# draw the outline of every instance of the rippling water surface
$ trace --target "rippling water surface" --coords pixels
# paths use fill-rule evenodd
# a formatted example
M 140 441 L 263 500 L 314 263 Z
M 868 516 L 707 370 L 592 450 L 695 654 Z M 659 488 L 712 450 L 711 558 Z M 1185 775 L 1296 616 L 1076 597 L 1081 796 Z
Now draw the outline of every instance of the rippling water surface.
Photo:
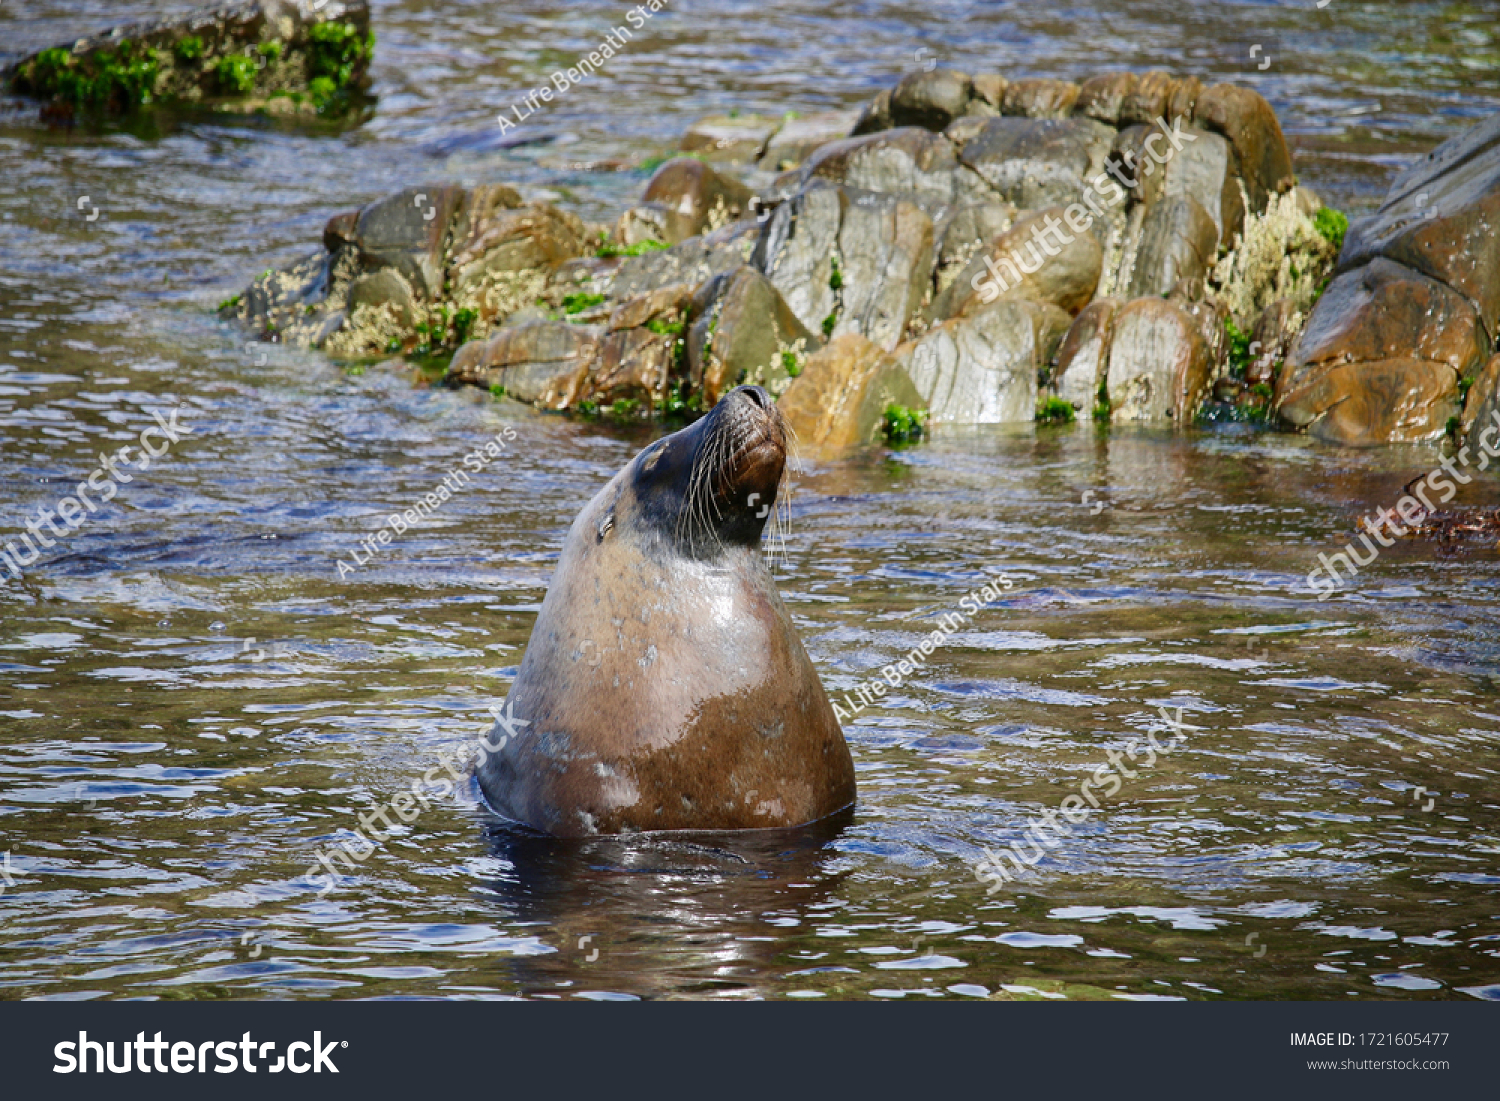
M 1340 207 L 1369 208 L 1401 165 L 1499 106 L 1500 31 L 1485 4 L 1114 4 L 1111 11 L 1017 3 L 672 3 L 601 76 L 557 99 L 517 147 L 502 148 L 494 115 L 621 20 L 626 4 L 375 3 L 377 111 L 346 133 L 159 118 L 123 129 L 46 131 L 29 105 L 0 110 L 0 525 L 4 539 L 175 404 L 194 432 L 0 594 L 0 845 L 11 881 L 0 895 L 0 996 L 14 998 L 998 996 L 1164 998 L 1500 997 L 1500 574 L 1493 549 L 1398 544 L 1338 598 L 1319 604 L 1301 578 L 1439 455 L 1421 447 L 1351 454 L 1283 435 L 1003 428 L 945 432 L 927 446 L 800 474 L 780 586 L 827 688 L 841 695 L 911 649 L 966 593 L 1003 574 L 1014 583 L 898 691 L 847 724 L 861 789 L 853 818 L 796 837 L 666 838 L 562 844 L 508 837 L 464 789 L 437 803 L 325 896 L 304 874 L 315 854 L 483 729 L 514 675 L 568 522 L 649 433 L 547 416 L 385 367 L 354 376 L 314 353 L 251 349 L 211 311 L 257 272 L 314 248 L 326 218 L 411 182 L 504 180 L 604 221 L 644 187 L 640 159 L 666 150 L 694 117 L 731 107 L 772 112 L 856 105 L 927 50 L 955 67 L 1065 77 L 1151 66 L 1252 83 L 1273 102 L 1295 147 L 1301 179 Z M 1185 738 L 1137 773 L 1024 878 L 989 896 L 971 868 L 1178 707 Z M 13 53 L 181 5 L 0 0 L 0 41 Z M 518 437 L 472 488 L 343 580 L 335 563 L 507 425 Z M 1471 503 L 1495 501 L 1494 481 L 1468 488 Z

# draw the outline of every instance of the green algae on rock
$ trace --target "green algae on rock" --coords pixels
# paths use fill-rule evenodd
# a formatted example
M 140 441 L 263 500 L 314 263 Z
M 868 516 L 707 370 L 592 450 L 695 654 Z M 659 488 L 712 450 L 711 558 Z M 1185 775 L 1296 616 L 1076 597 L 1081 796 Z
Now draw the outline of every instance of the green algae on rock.
M 23 59 L 4 73 L 3 82 L 10 92 L 46 100 L 65 112 L 104 115 L 127 114 L 154 105 L 196 106 L 233 114 L 333 115 L 353 107 L 369 88 L 374 41 L 367 0 L 252 0 L 234 5 L 203 9 L 175 19 L 115 28 L 71 44 L 48 48 Z

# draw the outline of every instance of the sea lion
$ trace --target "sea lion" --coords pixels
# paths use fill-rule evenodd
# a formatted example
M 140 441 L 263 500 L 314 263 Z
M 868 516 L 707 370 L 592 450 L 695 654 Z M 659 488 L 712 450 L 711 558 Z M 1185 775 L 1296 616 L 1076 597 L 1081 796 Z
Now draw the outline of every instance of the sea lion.
M 850 753 L 828 698 L 784 608 L 758 545 L 784 473 L 787 427 L 768 392 L 752 385 L 731 391 L 706 417 L 640 451 L 583 509 L 570 529 L 501 720 L 487 742 L 476 774 L 488 802 L 501 816 L 563 838 L 640 831 L 785 828 L 814 822 L 854 803 L 856 786 Z

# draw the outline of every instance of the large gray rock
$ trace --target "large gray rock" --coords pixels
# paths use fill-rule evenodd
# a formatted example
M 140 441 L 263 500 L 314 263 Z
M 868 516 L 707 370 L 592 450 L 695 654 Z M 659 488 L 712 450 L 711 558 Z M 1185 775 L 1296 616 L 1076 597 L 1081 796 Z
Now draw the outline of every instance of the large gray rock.
M 981 309 L 969 317 L 950 320 L 898 348 L 895 354 L 927 404 L 932 423 L 969 424 L 1028 422 L 1035 418 L 1038 391 L 1037 370 L 1045 355 L 1052 319 L 1043 305 L 1007 299 Z M 1038 327 L 1044 328 L 1039 342 Z
M 1068 225 L 1063 207 L 1053 207 L 1021 217 L 1010 229 L 991 239 L 969 260 L 952 284 L 934 298 L 925 316 L 934 321 L 965 315 L 1003 297 L 1050 302 L 1074 314 L 1092 299 L 1102 271 L 1103 250 L 1092 232 L 1075 232 Z
M 755 253 L 755 265 L 766 274 L 804 326 L 815 332 L 824 331 L 825 320 L 833 317 L 831 336 L 856 332 L 885 349 L 894 348 L 923 299 L 930 281 L 933 252 L 933 221 L 916 205 L 890 195 L 853 193 L 818 180 L 791 201 L 780 206 L 770 220 Z
M 1000 196 L 1022 210 L 1081 201 L 1089 187 L 1087 182 L 1099 174 L 1111 146 L 1115 131 L 1089 118 L 1043 119 L 1005 117 L 986 120 L 977 134 L 965 143 L 960 158 Z
M 953 207 L 934 230 L 938 241 L 934 277 L 935 291 L 941 293 L 953 284 L 965 266 L 984 245 L 1011 227 L 1016 217 L 1016 210 L 1011 204 L 998 201 L 971 203 Z
M 896 127 L 914 126 L 941 133 L 955 118 L 961 117 L 974 93 L 973 79 L 967 74 L 938 67 L 930 72 L 914 72 L 903 77 L 892 91 L 889 108 L 892 125 Z
M 1234 175 L 1231 147 L 1221 135 L 1187 126 L 1184 130 L 1193 140 L 1183 139 L 1183 145 L 1164 166 L 1162 198 L 1191 198 L 1201 205 L 1213 221 L 1219 242 L 1231 242 L 1243 225 L 1244 205 L 1238 178 Z
M 449 186 L 430 185 L 423 188 L 409 188 L 372 203 L 360 212 L 354 238 L 366 269 L 395 268 L 422 297 L 436 298 L 442 290 L 444 263 L 443 253 L 449 224 L 461 198 L 461 189 Z
M 804 164 L 800 179 L 804 187 L 814 179 L 824 179 L 851 188 L 925 198 L 937 203 L 948 203 L 954 196 L 956 159 L 952 143 L 942 135 L 917 127 L 902 127 L 838 141 L 822 147 Z
M 646 293 L 659 287 L 679 283 L 697 285 L 717 275 L 731 271 L 748 261 L 760 235 L 760 224 L 754 219 L 747 219 L 723 227 L 711 233 L 684 241 L 666 250 L 645 252 L 622 262 L 610 285 L 610 295 L 619 302 Z

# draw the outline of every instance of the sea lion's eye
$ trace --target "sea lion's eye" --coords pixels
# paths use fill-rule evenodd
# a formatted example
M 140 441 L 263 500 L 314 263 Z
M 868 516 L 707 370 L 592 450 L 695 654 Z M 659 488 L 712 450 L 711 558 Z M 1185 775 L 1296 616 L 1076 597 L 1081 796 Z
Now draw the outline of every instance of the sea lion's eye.
M 665 450 L 665 444 L 657 444 L 643 460 L 641 469 L 643 474 L 651 472 L 660 460 Z
M 615 520 L 613 507 L 611 508 L 598 525 L 597 532 L 598 541 L 602 542 L 607 534 L 613 528 Z

